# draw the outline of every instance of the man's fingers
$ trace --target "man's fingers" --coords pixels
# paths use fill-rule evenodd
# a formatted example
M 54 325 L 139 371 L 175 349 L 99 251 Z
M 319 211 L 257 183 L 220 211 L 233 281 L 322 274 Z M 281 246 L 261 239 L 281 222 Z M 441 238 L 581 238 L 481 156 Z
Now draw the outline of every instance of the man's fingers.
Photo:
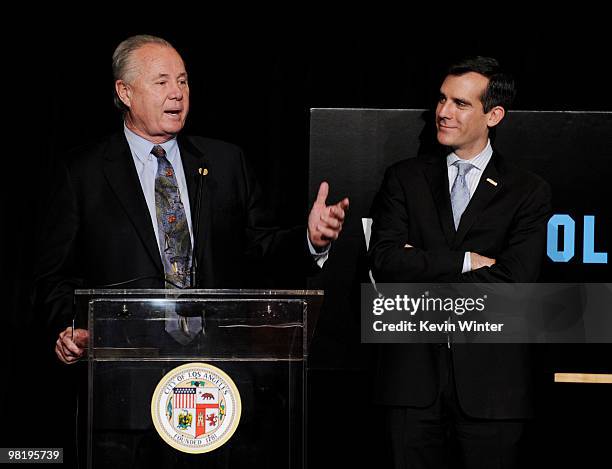
M 326 227 L 332 228 L 333 229 L 337 229 L 341 227 L 342 223 L 337 219 L 330 217 L 329 217 L 324 214 L 322 214 L 320 218 L 321 222 L 321 226 Z
M 349 206 L 349 202 L 348 198 L 346 198 L 334 205 L 329 207 L 330 208 L 330 212 L 332 213 L 342 220 L 344 220 L 345 216 L 345 211 L 348 207 Z
M 345 210 L 349 205 L 349 199 L 345 198 L 334 205 L 328 206 L 325 204 L 329 193 L 329 186 L 327 182 L 323 181 L 320 185 L 317 197 L 309 216 L 309 234 L 310 238 L 313 243 L 322 241 L 325 242 L 338 239 L 338 235 L 342 229 L 343 222 L 345 218 Z M 318 215 L 319 219 L 315 219 Z
M 327 182 L 323 181 L 320 185 L 315 203 L 319 203 L 325 205 L 329 190 L 329 186 Z
M 56 351 L 61 350 L 62 346 L 61 340 L 59 337 L 58 340 L 56 342 L 55 347 Z
M 495 259 L 489 258 L 485 256 L 479 255 L 477 255 L 476 261 L 476 268 L 483 267 L 489 267 L 493 266 L 496 262 Z
M 87 345 L 88 340 L 89 336 L 88 331 L 85 329 L 75 329 L 74 332 L 73 341 L 81 348 L 85 348 Z
M 58 339 L 58 344 L 56 344 L 55 351 L 57 356 L 60 360 L 61 361 L 66 364 L 70 364 L 74 362 L 77 358 L 74 358 L 68 354 L 66 352 L 61 345 L 61 343 Z
M 329 207 L 329 215 L 341 221 L 341 222 L 344 221 L 345 216 L 345 212 L 344 211 L 340 206 L 341 205 L 337 204 Z
M 76 329 L 73 331 L 72 327 L 68 327 L 59 334 L 55 347 L 55 352 L 60 361 L 67 364 L 72 364 L 78 361 L 84 354 L 89 335 L 87 329 Z
M 55 351 L 56 355 L 62 362 L 67 363 L 67 361 L 61 350 L 61 348 L 56 342 Z
M 73 355 L 78 356 L 82 355 L 83 351 L 82 347 L 81 349 L 66 333 L 61 339 L 61 345 L 68 351 L 73 354 Z
M 64 363 L 69 364 L 70 362 L 68 359 L 68 358 L 64 353 L 61 347 L 62 346 L 56 346 L 55 351 L 58 358 Z
M 340 231 L 340 229 L 336 230 L 335 230 L 321 226 L 322 225 L 317 225 L 317 229 L 323 237 L 328 239 L 335 240 L 337 239 Z

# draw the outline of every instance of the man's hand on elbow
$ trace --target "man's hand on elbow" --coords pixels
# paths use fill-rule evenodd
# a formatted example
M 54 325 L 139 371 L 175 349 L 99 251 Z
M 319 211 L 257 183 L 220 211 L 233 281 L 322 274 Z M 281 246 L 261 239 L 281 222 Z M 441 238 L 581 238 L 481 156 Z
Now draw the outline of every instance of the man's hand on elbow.
M 56 342 L 55 351 L 58 358 L 65 364 L 73 364 L 84 355 L 89 336 L 87 330 L 83 329 L 73 329 L 69 327 L 60 333 Z
M 492 258 L 489 258 L 473 252 L 470 252 L 471 270 L 476 270 L 483 267 L 489 267 L 493 266 L 496 262 L 496 260 Z

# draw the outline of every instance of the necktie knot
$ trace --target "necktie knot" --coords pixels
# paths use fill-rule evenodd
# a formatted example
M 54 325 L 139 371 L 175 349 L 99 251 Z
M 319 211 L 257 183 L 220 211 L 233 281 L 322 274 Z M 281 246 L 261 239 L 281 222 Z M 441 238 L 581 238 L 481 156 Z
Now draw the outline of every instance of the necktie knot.
M 162 158 L 166 156 L 166 152 L 162 146 L 160 145 L 156 145 L 152 148 L 151 153 L 157 158 Z
M 465 177 L 469 171 L 475 167 L 473 164 L 465 162 L 458 160 L 453 163 L 453 165 L 457 167 L 458 171 L 458 176 L 461 177 Z

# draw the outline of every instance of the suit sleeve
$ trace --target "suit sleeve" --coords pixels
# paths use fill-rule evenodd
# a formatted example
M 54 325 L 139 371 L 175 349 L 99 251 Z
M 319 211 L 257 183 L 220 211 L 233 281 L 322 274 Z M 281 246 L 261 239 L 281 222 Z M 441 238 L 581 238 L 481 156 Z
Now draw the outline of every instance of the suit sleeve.
M 303 225 L 287 228 L 282 228 L 275 224 L 273 214 L 265 202 L 262 191 L 253 171 L 247 163 L 241 151 L 240 158 L 245 191 L 247 220 L 246 229 L 246 244 L 245 255 L 247 259 L 257 264 L 263 261 L 266 265 L 266 270 L 282 271 L 305 276 L 316 273 L 319 269 L 309 248 L 306 235 L 307 227 Z
M 537 281 L 546 246 L 546 238 L 547 222 L 551 215 L 551 190 L 549 184 L 539 179 L 517 211 L 507 238 L 507 242 L 504 249 L 496 257 L 496 264 L 489 268 L 482 268 L 464 273 L 451 280 L 457 282 L 484 283 L 496 282 L 511 283 L 528 283 Z
M 416 282 L 439 281 L 444 278 L 448 278 L 461 273 L 463 264 L 464 252 L 447 249 L 425 250 L 418 247 L 404 248 L 405 244 L 410 242 L 407 235 L 410 231 L 410 220 L 406 195 L 398 179 L 395 168 L 391 167 L 386 172 L 382 186 L 375 200 L 372 213 L 373 219 L 371 242 L 368 254 L 373 275 L 377 282 Z
M 73 297 L 74 289 L 82 285 L 82 279 L 76 270 L 75 253 L 75 242 L 78 229 L 78 211 L 73 188 L 68 170 L 64 165 L 60 165 L 52 178 L 53 184 L 42 221 L 36 245 L 36 258 L 32 296 L 36 310 L 44 316 L 46 324 L 52 331 L 54 337 L 72 322 L 73 312 Z

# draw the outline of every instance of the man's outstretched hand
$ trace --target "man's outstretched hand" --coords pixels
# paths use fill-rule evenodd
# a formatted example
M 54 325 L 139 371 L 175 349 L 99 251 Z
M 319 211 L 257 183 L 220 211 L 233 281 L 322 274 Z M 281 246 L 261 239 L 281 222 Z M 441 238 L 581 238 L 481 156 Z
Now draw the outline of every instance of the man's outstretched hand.
M 57 341 L 56 342 L 55 353 L 62 362 L 68 364 L 73 364 L 84 355 L 88 340 L 89 335 L 86 329 L 74 329 L 69 327 L 60 333 Z
M 345 213 L 349 205 L 349 199 L 345 198 L 334 205 L 325 205 L 329 190 L 329 186 L 327 182 L 322 182 L 319 189 L 317 197 L 310 212 L 308 219 L 308 232 L 309 240 L 315 248 L 322 249 L 328 246 L 332 240 L 336 240 L 341 232 L 343 223 L 345 218 Z

